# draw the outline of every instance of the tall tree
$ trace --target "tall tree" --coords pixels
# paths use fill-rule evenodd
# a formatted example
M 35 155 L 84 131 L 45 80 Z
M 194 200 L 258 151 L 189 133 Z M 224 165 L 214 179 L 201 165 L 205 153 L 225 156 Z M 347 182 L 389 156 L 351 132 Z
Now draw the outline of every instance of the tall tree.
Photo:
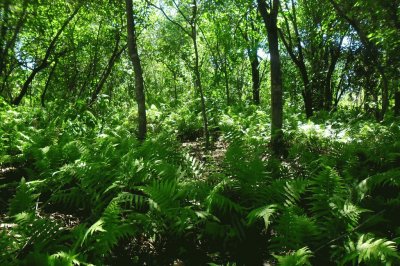
M 278 13 L 280 4 L 280 0 L 269 1 L 268 6 L 265 0 L 257 0 L 258 4 L 258 9 L 263 19 L 267 32 L 271 69 L 271 109 L 271 143 L 273 152 L 277 155 L 281 155 L 284 151 L 283 134 L 282 128 L 283 122 L 283 93 L 282 78 L 280 57 L 279 50 L 279 41 L 277 21 Z
M 189 5 L 191 11 L 189 15 L 185 14 L 184 10 L 180 6 L 175 0 L 172 0 L 173 5 L 176 9 L 177 12 L 181 17 L 184 20 L 185 24 L 182 24 L 177 21 L 173 20 L 166 12 L 162 7 L 159 7 L 149 2 L 148 3 L 152 6 L 161 11 L 165 18 L 176 26 L 180 28 L 192 41 L 194 55 L 193 66 L 192 66 L 194 77 L 194 81 L 195 87 L 197 91 L 200 95 L 201 111 L 203 122 L 203 132 L 205 143 L 205 147 L 207 150 L 210 146 L 210 136 L 208 126 L 208 119 L 206 109 L 206 102 L 204 93 L 204 89 L 202 83 L 201 72 L 200 57 L 198 41 L 199 28 L 198 26 L 200 15 L 198 7 L 198 0 L 192 0 Z M 184 26 L 186 23 L 186 27 Z
M 379 110 L 378 105 L 378 96 L 375 91 L 374 96 L 376 103 L 376 116 L 377 120 L 383 120 L 385 114 L 388 108 L 389 102 L 389 85 L 386 70 L 382 62 L 383 61 L 380 57 L 380 52 L 378 47 L 375 42 L 371 38 L 371 34 L 367 32 L 363 26 L 362 21 L 364 19 L 359 19 L 352 15 L 348 12 L 335 0 L 329 0 L 339 16 L 349 23 L 358 35 L 362 44 L 364 45 L 365 51 L 365 61 L 373 63 L 370 65 L 375 68 L 381 77 L 382 85 L 382 103 L 381 110 Z M 348 8 L 351 10 L 355 7 L 361 5 L 357 1 Z
M 135 88 L 136 100 L 138 107 L 138 139 L 142 141 L 146 138 L 147 127 L 146 110 L 145 101 L 144 82 L 142 69 L 141 62 L 138 51 L 137 42 L 137 35 L 134 16 L 133 11 L 133 5 L 132 0 L 125 0 L 126 8 L 127 24 L 128 44 L 128 48 L 129 56 L 133 65 L 135 76 Z

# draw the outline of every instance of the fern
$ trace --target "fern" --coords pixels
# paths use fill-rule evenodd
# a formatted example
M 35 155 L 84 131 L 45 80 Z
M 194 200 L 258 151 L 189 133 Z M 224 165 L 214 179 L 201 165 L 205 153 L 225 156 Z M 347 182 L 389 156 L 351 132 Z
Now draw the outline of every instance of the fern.
M 97 254 L 104 254 L 112 252 L 113 247 L 115 247 L 121 239 L 133 235 L 135 231 L 131 224 L 125 223 L 121 216 L 122 214 L 122 210 L 119 205 L 119 201 L 112 201 L 107 207 L 104 211 L 102 217 L 91 226 L 86 232 L 81 241 L 81 246 L 85 244 L 88 246 L 91 251 Z
M 306 247 L 304 247 L 294 251 L 282 256 L 280 255 L 273 255 L 277 260 L 279 266 L 311 266 L 310 259 L 313 255 L 311 251 Z
M 271 205 L 269 205 L 261 207 L 251 211 L 248 215 L 247 217 L 249 225 L 250 224 L 252 224 L 257 220 L 261 218 L 264 220 L 265 226 L 266 231 L 271 222 L 270 219 L 272 216 L 277 210 L 278 205 L 274 204 Z
M 179 207 L 179 202 L 176 200 L 181 196 L 179 192 L 177 186 L 177 182 L 174 180 L 167 180 L 165 181 L 154 181 L 151 185 L 142 187 L 142 191 L 146 193 L 149 196 L 150 204 L 153 208 L 160 210 L 167 211 L 168 209 L 175 208 Z
M 65 266 L 84 265 L 93 265 L 91 264 L 81 263 L 83 262 L 79 260 L 79 254 L 69 253 L 71 252 L 58 251 L 60 252 L 58 252 L 54 254 L 49 257 L 49 264 L 52 265 L 61 265 Z
M 308 180 L 302 179 L 303 178 L 299 178 L 297 179 L 291 180 L 286 182 L 284 187 L 284 191 L 283 193 L 285 200 L 283 204 L 283 205 L 287 207 L 299 205 L 302 196 L 307 190 L 309 184 Z
M 341 201 L 347 198 L 349 194 L 349 192 L 343 179 L 339 176 L 337 172 L 328 166 L 324 166 L 324 169 L 311 180 L 309 190 L 311 193 L 310 199 L 311 203 L 311 209 L 316 217 L 321 217 L 329 214 L 331 208 L 329 204 L 336 203 L 336 201 Z
M 223 194 L 230 189 L 232 190 L 236 188 L 238 183 L 236 181 L 228 179 L 229 178 L 225 178 L 216 185 L 214 187 L 210 192 L 206 199 L 206 205 L 209 212 L 214 211 L 222 211 L 223 215 L 234 211 L 239 213 L 243 212 L 243 207 L 228 197 Z
M 315 242 L 321 234 L 321 230 L 318 226 L 316 220 L 305 215 L 301 209 L 297 207 L 288 207 L 284 209 L 282 214 L 280 215 L 272 229 L 275 233 L 272 239 L 271 248 L 278 251 L 284 250 L 288 250 L 297 249 L 305 245 L 309 245 Z
M 33 193 L 28 186 L 25 180 L 25 178 L 22 178 L 18 187 L 15 195 L 11 201 L 10 200 L 9 209 L 9 215 L 12 216 L 22 212 L 31 212 L 34 210 L 35 206 L 35 199 L 39 196 L 34 194 Z
M 343 265 L 350 262 L 354 265 L 355 264 L 366 263 L 366 265 L 384 265 L 382 264 L 390 265 L 390 263 L 399 262 L 400 257 L 397 251 L 395 242 L 384 239 L 376 239 L 369 235 L 361 234 L 356 242 L 349 240 L 345 244 L 346 255 L 344 257 L 341 262 Z

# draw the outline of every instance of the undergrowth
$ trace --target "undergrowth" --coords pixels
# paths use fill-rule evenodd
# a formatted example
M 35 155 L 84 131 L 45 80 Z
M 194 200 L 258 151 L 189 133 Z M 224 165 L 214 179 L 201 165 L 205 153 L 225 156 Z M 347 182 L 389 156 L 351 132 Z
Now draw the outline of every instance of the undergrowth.
M 216 135 L 214 140 L 229 143 L 223 159 L 216 165 L 211 159 L 203 161 L 182 146 L 180 142 L 196 140 L 201 135 L 198 115 L 182 109 L 168 115 L 166 110 L 152 106 L 149 110 L 149 138 L 140 144 L 135 135 L 135 113 L 126 113 L 121 106 L 110 108 L 100 116 L 99 111 L 73 106 L 52 112 L 28 107 L 13 108 L 2 103 L 0 114 L 0 164 L 2 171 L 0 182 L 2 216 L 0 238 L 0 265 L 169 265 L 181 261 L 188 265 L 261 265 L 266 262 L 281 265 L 398 265 L 400 261 L 397 249 L 400 239 L 400 221 L 394 215 L 399 212 L 400 193 L 400 130 L 398 121 L 394 120 L 378 124 L 362 118 L 354 120 L 336 118 L 322 122 L 303 121 L 297 117 L 289 117 L 285 134 L 289 149 L 287 158 L 275 159 L 269 152 L 268 117 L 259 107 L 231 108 L 217 112 L 210 124 Z

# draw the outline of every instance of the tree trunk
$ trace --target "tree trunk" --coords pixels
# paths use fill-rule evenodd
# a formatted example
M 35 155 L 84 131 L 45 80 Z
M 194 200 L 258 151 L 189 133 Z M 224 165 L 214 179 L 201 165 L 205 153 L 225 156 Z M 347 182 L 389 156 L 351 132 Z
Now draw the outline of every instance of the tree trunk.
M 132 0 L 125 0 L 126 6 L 127 23 L 128 45 L 128 49 L 130 58 L 132 62 L 134 68 L 135 78 L 135 88 L 136 100 L 138 107 L 138 139 L 142 142 L 146 137 L 147 129 L 146 108 L 145 103 L 144 82 L 143 75 L 140 58 L 138 53 L 137 44 L 136 31 L 134 18 L 133 11 L 133 7 Z
M 298 68 L 300 75 L 302 79 L 303 85 L 302 97 L 303 97 L 305 113 L 307 118 L 313 117 L 313 95 L 310 81 L 305 63 L 299 36 L 297 36 L 297 44 L 298 56 L 295 55 L 293 47 L 289 43 L 286 39 L 282 31 L 278 29 L 282 41 L 292 60 Z M 297 35 L 298 32 L 296 19 L 293 22 L 295 29 Z M 285 16 L 284 18 L 288 29 L 289 30 L 288 22 Z
M 305 108 L 306 117 L 309 118 L 313 116 L 313 97 L 310 85 L 311 85 L 309 82 L 304 85 L 304 96 L 303 96 Z M 303 81 L 304 83 L 304 80 Z
M 271 64 L 271 139 L 271 143 L 274 154 L 278 155 L 282 155 L 284 152 L 283 133 L 282 129 L 283 119 L 283 98 L 281 66 L 279 51 L 277 19 L 279 7 L 280 5 L 279 0 L 274 0 L 269 13 L 267 10 L 267 5 L 265 0 L 257 0 L 259 11 L 264 21 L 267 32 Z
M 400 116 L 400 92 L 397 87 L 394 97 L 395 99 L 394 114 L 396 116 Z
M 90 105 L 94 103 L 96 100 L 103 87 L 107 80 L 110 75 L 115 63 L 122 53 L 126 48 L 126 46 L 118 50 L 119 46 L 120 38 L 119 33 L 116 34 L 118 34 L 115 46 L 112 54 L 105 69 L 104 70 L 99 82 L 98 83 L 93 93 L 90 101 Z
M 386 76 L 386 74 L 382 66 L 378 64 L 377 67 L 379 73 L 380 73 L 382 80 L 383 85 L 382 90 L 382 95 L 381 93 L 382 101 L 382 105 L 379 117 L 379 119 L 377 120 L 381 121 L 383 120 L 386 113 L 388 109 L 389 105 L 389 89 L 388 80 Z
M 47 49 L 44 57 L 39 65 L 33 69 L 31 73 L 28 78 L 23 85 L 19 94 L 13 101 L 12 103 L 15 105 L 19 105 L 19 104 L 27 92 L 28 89 L 31 83 L 35 77 L 40 71 L 44 69 L 49 65 L 49 61 L 48 61 L 53 51 L 60 36 L 70 22 L 76 15 L 79 11 L 82 5 L 81 3 L 67 19 L 66 19 L 61 27 L 57 32 L 55 36 L 54 36 Z
M 8 30 L 9 25 L 8 24 L 8 20 L 10 12 L 10 0 L 5 0 L 3 4 L 3 10 L 1 18 L 2 19 L 1 23 L 0 38 L 0 76 L 2 76 L 4 68 L 3 63 L 4 65 L 6 55 L 5 50 L 6 38 Z
M 53 75 L 57 65 L 58 61 L 56 61 L 51 69 L 51 70 L 46 81 L 46 83 L 40 98 L 41 98 L 41 103 L 42 107 L 45 107 L 45 97 Z
M 210 144 L 210 138 L 208 128 L 208 120 L 206 112 L 206 107 L 204 93 L 202 85 L 200 72 L 199 57 L 197 41 L 197 27 L 196 23 L 197 17 L 197 0 L 193 0 L 192 6 L 193 10 L 192 11 L 191 32 L 195 56 L 194 72 L 195 76 L 195 86 L 198 90 L 200 94 L 201 100 L 201 110 L 203 121 L 203 127 L 205 142 L 205 148 L 209 150 Z
M 333 93 L 332 79 L 336 66 L 337 63 L 341 53 L 341 47 L 343 40 L 343 36 L 340 41 L 339 47 L 330 49 L 329 53 L 330 57 L 330 64 L 327 73 L 325 83 L 325 96 L 324 94 L 325 100 L 324 98 L 325 105 L 324 107 L 326 111 L 331 111 L 332 109 Z
M 259 63 L 258 58 L 256 53 L 254 56 L 253 52 L 251 55 L 249 52 L 249 57 L 251 65 L 252 81 L 253 104 L 259 105 L 260 103 L 260 78 Z
M 6 89 L 7 85 L 7 81 L 12 71 L 12 70 L 7 71 L 8 59 L 9 51 L 14 49 L 18 36 L 22 28 L 26 21 L 27 13 L 28 0 L 24 0 L 22 8 L 22 13 L 20 14 L 19 19 L 12 34 L 11 40 L 6 40 L 7 33 L 10 29 L 8 24 L 7 26 L 8 21 L 8 17 L 11 11 L 10 6 L 10 1 L 8 0 L 4 4 L 3 14 L 4 14 L 3 18 L 2 25 L 0 40 L 0 77 L 2 77 L 2 82 L 0 85 L 0 92 Z M 11 95 L 10 99 L 13 97 Z
M 345 19 L 353 28 L 357 33 L 359 37 L 361 42 L 364 46 L 372 64 L 380 75 L 382 79 L 383 86 L 382 91 L 382 104 L 381 111 L 377 110 L 376 115 L 377 120 L 380 121 L 384 119 L 384 116 L 388 108 L 389 104 L 389 91 L 388 82 L 385 71 L 383 67 L 379 58 L 379 50 L 373 41 L 369 38 L 367 33 L 362 29 L 360 21 L 350 17 L 340 6 L 335 0 L 329 0 L 335 9 L 338 15 Z
M 224 62 L 223 70 L 224 74 L 225 87 L 226 97 L 227 105 L 229 106 L 231 103 L 230 93 L 229 84 L 229 77 L 227 68 L 227 64 L 228 63 Z

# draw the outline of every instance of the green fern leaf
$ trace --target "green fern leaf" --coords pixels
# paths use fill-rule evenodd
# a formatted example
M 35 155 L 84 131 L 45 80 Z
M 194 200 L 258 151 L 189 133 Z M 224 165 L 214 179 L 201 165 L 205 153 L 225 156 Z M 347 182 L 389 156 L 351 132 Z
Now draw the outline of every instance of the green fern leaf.
M 274 204 L 269 205 L 265 206 L 256 209 L 250 212 L 247 217 L 248 221 L 248 224 L 252 224 L 257 220 L 261 218 L 264 220 L 265 225 L 265 229 L 267 229 L 271 222 L 270 219 L 275 212 L 277 211 L 278 205 Z
M 299 249 L 294 252 L 291 252 L 287 254 L 282 256 L 278 255 L 273 255 L 278 261 L 278 265 L 281 266 L 311 266 L 310 259 L 313 255 L 311 251 L 306 247 L 304 247 Z

